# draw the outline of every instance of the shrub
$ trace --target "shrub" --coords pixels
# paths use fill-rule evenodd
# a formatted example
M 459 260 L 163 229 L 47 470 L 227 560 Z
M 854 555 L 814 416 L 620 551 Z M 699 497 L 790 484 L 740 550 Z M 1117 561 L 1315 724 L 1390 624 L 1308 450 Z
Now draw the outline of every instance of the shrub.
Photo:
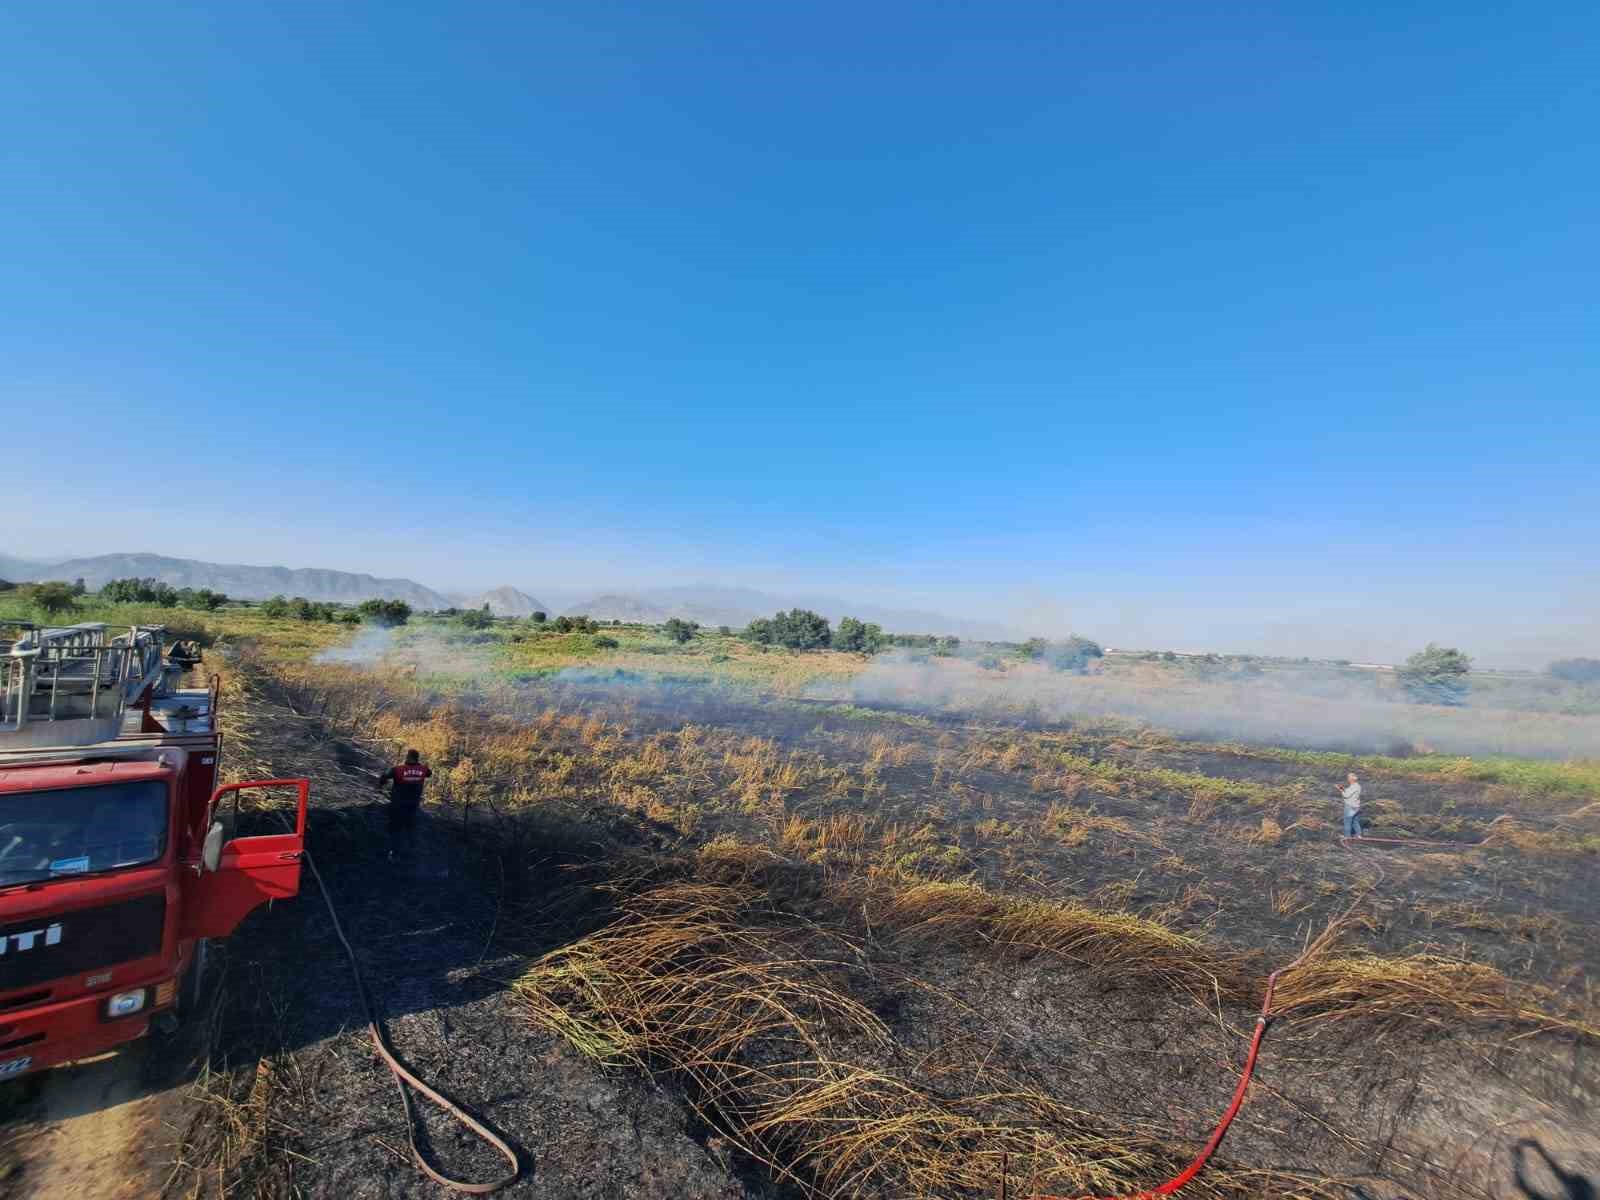
M 1457 649 L 1444 647 L 1429 643 L 1425 649 L 1410 656 L 1396 674 L 1403 687 L 1416 703 L 1462 704 L 1468 688 L 1467 676 L 1470 670 L 1471 658 Z
M 612 637 L 605 635 L 597 635 L 593 637 L 593 644 L 596 649 L 614 649 L 618 648 L 620 644 L 618 640 Z
M 568 616 L 564 615 L 559 617 L 554 621 L 553 626 L 557 632 L 563 633 L 578 632 L 591 634 L 597 631 L 598 625 L 586 615 Z
M 935 655 L 941 657 L 949 657 L 955 655 L 959 650 L 961 643 L 958 637 L 951 635 L 938 638 L 934 650 Z
M 700 628 L 698 623 L 677 618 L 670 618 L 664 623 L 663 630 L 669 639 L 680 644 L 685 644 L 692 640 Z
M 29 600 L 36 606 L 51 616 L 73 609 L 75 605 L 75 596 L 71 585 L 64 582 L 53 581 L 36 584 L 30 590 Z
M 723 637 L 728 637 L 732 635 L 732 631 L 730 626 L 725 624 L 718 626 L 718 634 Z
M 6 592 L 15 590 L 16 584 L 8 580 L 0 579 L 0 592 Z
M 363 601 L 355 608 L 362 620 L 378 626 L 389 627 L 407 624 L 412 612 L 410 606 L 403 601 L 373 598 Z
M 834 648 L 869 654 L 877 653 L 887 641 L 880 626 L 872 623 L 865 623 L 854 617 L 846 616 L 841 619 L 838 629 L 833 633 L 831 641 Z
M 111 603 L 128 603 L 151 604 L 163 607 L 176 607 L 179 602 L 179 591 L 153 577 L 138 578 L 131 577 L 110 581 L 99 590 L 101 599 Z
M 1103 648 L 1092 640 L 1073 634 L 1063 642 L 1051 643 L 1044 652 L 1043 657 L 1055 669 L 1083 674 L 1091 660 L 1103 657 Z
M 186 587 L 178 590 L 176 603 L 181 607 L 214 611 L 227 601 L 227 595 L 208 588 L 195 589 Z
M 463 627 L 470 630 L 485 630 L 491 628 L 494 622 L 494 618 L 487 604 L 480 608 L 463 611 L 455 620 Z
M 1579 683 L 1591 683 L 1600 682 L 1600 659 L 1578 657 L 1552 662 L 1547 669 L 1551 676 L 1570 682 Z
M 72 590 L 74 596 L 82 596 L 86 594 L 88 590 L 85 577 L 78 577 L 73 581 Z
M 1014 651 L 1015 656 L 1024 660 L 1035 661 L 1042 660 L 1049 645 L 1045 638 L 1034 637 L 1018 645 Z
M 542 611 L 536 611 L 531 614 L 531 621 L 536 624 L 542 624 L 546 622 L 547 618 L 547 614 Z
M 281 618 L 289 615 L 290 607 L 288 599 L 280 594 L 272 597 L 262 602 L 261 609 L 263 615 L 273 618 Z

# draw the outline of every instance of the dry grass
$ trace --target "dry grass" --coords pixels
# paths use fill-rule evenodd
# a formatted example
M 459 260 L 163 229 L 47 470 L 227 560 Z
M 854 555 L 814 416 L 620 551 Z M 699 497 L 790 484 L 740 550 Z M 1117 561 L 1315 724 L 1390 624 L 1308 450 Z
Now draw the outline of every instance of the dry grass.
M 1164 984 L 1167 988 L 1200 997 L 1260 998 L 1243 956 L 1216 950 L 1196 938 L 1134 914 L 1079 905 L 1025 900 L 998 895 L 974 884 L 924 881 L 847 880 L 834 883 L 829 896 L 841 907 L 862 913 L 871 930 L 905 945 L 963 946 L 1010 957 L 1050 956 L 1080 966 Z
M 1148 834 L 1136 830 L 1131 822 L 1058 802 L 1052 802 L 1040 820 L 1041 831 L 1068 847 L 1077 847 L 1089 841 L 1091 835 L 1100 834 L 1112 840 L 1135 840 L 1145 843 L 1153 841 Z
M 993 1073 L 989 1088 L 971 1088 L 981 1073 L 962 1063 L 963 1088 L 950 1087 L 956 1073 L 923 1061 L 914 1073 L 898 1067 L 892 1031 L 854 992 L 871 991 L 861 948 L 847 939 L 752 907 L 751 892 L 692 881 L 663 886 L 625 900 L 615 924 L 542 958 L 515 985 L 536 1019 L 600 1062 L 625 1063 L 668 1075 L 681 1086 L 699 1116 L 749 1155 L 810 1195 L 843 1198 L 894 1196 L 961 1197 L 993 1194 L 1004 1169 L 1031 1182 L 1035 1188 L 1066 1193 L 1120 1193 L 1165 1179 L 1182 1160 L 1181 1151 L 1151 1129 L 1106 1130 L 1108 1122 Z M 1193 1193 L 1213 1197 L 1320 1195 L 1280 1179 L 1276 1190 L 1218 1171 L 1206 1177 Z
M 1581 1011 L 1543 990 L 1514 983 L 1496 969 L 1481 964 L 1422 954 L 1399 958 L 1357 955 L 1318 958 L 1283 975 L 1274 1008 L 1284 1016 L 1298 1020 L 1366 1023 L 1379 1026 L 1407 1022 L 1419 1022 L 1449 1028 L 1503 1026 L 1525 1034 L 1560 1033 L 1600 1043 L 1600 1022 L 1595 1013 Z

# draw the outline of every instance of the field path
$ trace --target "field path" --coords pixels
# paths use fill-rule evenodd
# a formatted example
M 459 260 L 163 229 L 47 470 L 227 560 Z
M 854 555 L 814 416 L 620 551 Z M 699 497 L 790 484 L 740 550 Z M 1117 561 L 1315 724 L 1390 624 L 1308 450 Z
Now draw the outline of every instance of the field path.
M 15 1160 L 1 1190 L 6 1195 L 80 1198 L 84 1200 L 128 1200 L 159 1195 L 168 1176 L 178 1129 L 183 1125 L 188 1101 L 183 1072 L 173 1064 L 190 1062 L 193 1036 L 176 1040 L 154 1036 L 108 1056 L 48 1072 L 28 1083 L 32 1096 L 18 1105 L 17 1117 L 7 1134 Z

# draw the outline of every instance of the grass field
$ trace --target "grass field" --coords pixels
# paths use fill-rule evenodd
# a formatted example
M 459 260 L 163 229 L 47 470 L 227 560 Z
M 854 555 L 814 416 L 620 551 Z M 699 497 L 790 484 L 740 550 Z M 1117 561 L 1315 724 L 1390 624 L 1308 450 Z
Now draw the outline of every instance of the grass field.
M 907 694 L 858 687 L 879 665 L 855 654 L 770 652 L 712 634 L 680 647 L 646 626 L 561 634 L 510 622 L 475 632 L 446 621 L 418 620 L 341 661 L 327 658 L 353 631 L 230 609 L 172 619 L 225 653 L 230 686 L 280 695 L 327 737 L 386 756 L 414 746 L 435 769 L 432 800 L 440 817 L 492 846 L 511 896 L 495 937 L 518 964 L 507 980 L 528 1018 L 598 1065 L 649 1074 L 775 1195 L 967 1197 L 1035 1193 L 1115 1195 L 1155 1186 L 1187 1162 L 1226 1101 L 1268 972 L 1315 950 L 1282 978 L 1258 1081 L 1219 1158 L 1184 1194 L 1211 1197 L 1492 1197 L 1504 1194 L 1512 1144 L 1531 1137 L 1574 1169 L 1600 1170 L 1596 888 L 1600 851 L 1600 764 L 1499 755 L 1367 754 L 1177 736 L 1145 723 L 1039 705 L 965 704 L 948 688 L 916 708 Z M 1334 787 L 1349 769 L 1361 772 L 1374 834 L 1439 844 L 1406 848 L 1341 844 Z M 991 671 L 958 662 L 930 669 L 984 677 L 985 695 L 1032 683 L 1028 667 Z M 1557 732 L 1570 714 L 1533 713 Z M 551 947 L 552 913 L 569 932 Z M 1183 703 L 1204 702 L 1183 677 Z

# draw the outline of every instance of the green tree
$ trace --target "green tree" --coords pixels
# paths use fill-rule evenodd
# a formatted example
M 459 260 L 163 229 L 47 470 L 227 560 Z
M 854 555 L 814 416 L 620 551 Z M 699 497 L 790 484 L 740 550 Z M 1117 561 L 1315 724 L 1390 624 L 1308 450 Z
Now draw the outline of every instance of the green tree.
M 832 646 L 836 649 L 867 654 L 877 653 L 883 647 L 887 640 L 880 626 L 873 623 L 865 623 L 854 617 L 844 616 L 831 637 Z
M 759 644 L 777 645 L 799 650 L 826 648 L 831 640 L 828 620 L 809 610 L 796 608 L 785 612 L 779 612 L 771 618 L 759 618 L 750 622 L 743 635 L 748 639 Z
M 680 644 L 686 644 L 694 638 L 699 628 L 698 623 L 677 618 L 670 618 L 664 623 L 663 631 L 668 638 Z
M 1044 658 L 1048 645 L 1047 639 L 1035 637 L 1027 640 L 1016 647 L 1015 656 L 1024 660 L 1037 661 Z
M 1468 687 L 1471 658 L 1459 650 L 1429 643 L 1425 649 L 1410 656 L 1396 674 L 1401 684 L 1415 702 L 1452 705 L 1463 703 Z
M 51 617 L 75 608 L 75 595 L 71 585 L 64 582 L 51 581 L 37 584 L 31 590 L 30 601 Z
M 85 577 L 77 577 L 74 581 L 72 588 L 74 596 L 82 596 L 86 594 L 88 590 Z
M 261 603 L 261 610 L 264 615 L 270 618 L 282 618 L 288 616 L 290 611 L 289 600 L 279 593 Z
M 411 607 L 403 601 L 374 598 L 363 601 L 355 607 L 364 622 L 384 627 L 400 626 L 407 623 L 412 613 Z

